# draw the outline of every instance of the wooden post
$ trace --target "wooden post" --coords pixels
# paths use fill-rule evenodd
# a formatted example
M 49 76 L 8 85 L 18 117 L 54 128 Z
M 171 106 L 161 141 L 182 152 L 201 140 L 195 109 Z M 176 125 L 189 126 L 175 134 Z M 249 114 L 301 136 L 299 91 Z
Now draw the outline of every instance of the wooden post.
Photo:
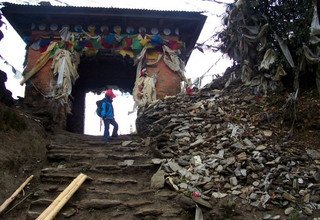
M 0 206 L 0 214 L 5 210 L 16 197 L 23 189 L 31 180 L 34 176 L 32 174 L 31 176 L 27 178 L 23 184 L 21 185 L 20 186 L 5 202 Z
M 57 214 L 61 209 L 68 201 L 72 196 L 78 189 L 88 177 L 87 175 L 81 173 L 74 179 L 64 191 L 60 193 L 60 194 L 41 214 L 36 220 L 52 220 Z

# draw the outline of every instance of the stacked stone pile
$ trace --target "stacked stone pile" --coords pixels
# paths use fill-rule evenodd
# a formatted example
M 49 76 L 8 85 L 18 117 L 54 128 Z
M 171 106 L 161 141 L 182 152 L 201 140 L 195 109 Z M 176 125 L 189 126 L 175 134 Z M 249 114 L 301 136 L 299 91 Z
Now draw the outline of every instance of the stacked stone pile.
M 155 175 L 153 183 L 155 187 L 163 187 L 165 182 L 174 190 L 179 191 L 185 194 L 198 196 L 204 206 L 211 207 L 215 200 L 226 199 L 238 200 L 242 204 L 261 209 L 284 208 L 285 214 L 290 215 L 295 211 L 309 215 L 320 208 L 320 174 L 319 170 L 320 154 L 317 150 L 294 146 L 283 138 L 284 134 L 279 127 L 281 123 L 276 121 L 275 115 L 260 98 L 253 95 L 236 94 L 228 95 L 219 90 L 207 91 L 191 96 L 181 95 L 157 102 L 140 112 L 137 121 L 137 128 L 139 132 L 152 137 L 150 142 L 150 146 L 154 153 L 154 163 L 162 163 L 161 168 Z

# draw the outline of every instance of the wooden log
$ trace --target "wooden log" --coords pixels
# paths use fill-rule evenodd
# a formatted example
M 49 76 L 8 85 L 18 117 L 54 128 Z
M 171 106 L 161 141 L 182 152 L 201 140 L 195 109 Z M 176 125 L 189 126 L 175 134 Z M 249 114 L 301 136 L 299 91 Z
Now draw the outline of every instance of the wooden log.
M 81 173 L 69 184 L 67 188 L 65 188 L 53 202 L 45 209 L 37 219 L 38 220 L 42 220 L 46 219 L 46 218 L 59 203 L 62 199 L 68 195 L 74 187 L 76 183 L 80 181 L 85 175 Z
M 86 180 L 87 176 L 83 176 L 77 183 L 76 182 L 74 188 L 72 188 L 70 192 L 65 196 L 51 212 L 45 219 L 46 220 L 52 220 L 58 213 L 69 200 L 72 196 L 78 189 L 83 183 Z
M 36 220 L 52 220 L 69 200 L 72 196 L 78 189 L 88 177 L 87 175 L 81 173 L 74 179 L 64 191 L 60 193 L 60 194 L 41 214 Z
M 23 189 L 31 180 L 34 176 L 32 175 L 26 179 L 24 183 L 22 183 L 18 189 L 0 206 L 0 216 L 1 214 L 10 204 Z
M 74 183 L 78 181 L 84 174 L 81 173 L 69 184 L 67 188 L 65 188 L 53 202 L 46 208 L 36 220 L 42 220 L 52 211 L 53 207 L 57 205 L 62 198 L 66 196 L 67 192 L 68 194 L 72 188 Z

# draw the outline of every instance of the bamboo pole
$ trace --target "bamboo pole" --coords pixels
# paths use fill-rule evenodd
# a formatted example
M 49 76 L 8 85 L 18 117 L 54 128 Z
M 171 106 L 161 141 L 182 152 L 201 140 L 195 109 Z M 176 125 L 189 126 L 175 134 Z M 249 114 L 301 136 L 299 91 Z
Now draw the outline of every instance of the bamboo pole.
M 68 201 L 72 196 L 78 189 L 88 177 L 87 175 L 81 173 L 74 179 L 64 191 L 60 193 L 60 194 L 41 214 L 36 220 L 50 220 L 54 218 L 61 209 Z
M 62 208 L 69 200 L 72 196 L 78 189 L 83 183 L 86 180 L 87 176 L 83 176 L 77 183 L 76 182 L 74 188 L 72 188 L 70 192 L 62 199 L 56 207 L 54 207 L 54 208 L 45 219 L 46 220 L 52 220 L 58 213 Z
M 66 196 L 66 195 L 72 188 L 74 183 L 78 181 L 84 174 L 79 174 L 68 186 L 64 191 L 60 193 L 58 197 L 46 208 L 36 220 L 42 220 L 50 213 L 54 206 L 56 206 L 62 198 Z
M 27 178 L 23 184 L 21 184 L 19 188 L 0 206 L 0 214 L 5 210 L 16 197 L 23 189 L 31 180 L 34 176 L 32 174 L 31 176 Z
M 64 191 L 60 193 L 58 197 L 45 209 L 37 219 L 37 220 L 41 220 L 45 219 L 48 215 L 61 200 L 74 188 L 74 184 L 78 182 L 78 181 L 85 175 L 81 173 L 72 181 Z

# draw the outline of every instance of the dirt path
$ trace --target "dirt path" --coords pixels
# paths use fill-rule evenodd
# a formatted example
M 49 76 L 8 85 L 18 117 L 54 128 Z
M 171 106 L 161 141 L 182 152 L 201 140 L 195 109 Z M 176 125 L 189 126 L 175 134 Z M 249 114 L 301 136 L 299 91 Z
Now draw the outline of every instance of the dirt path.
M 17 219 L 34 219 L 54 200 L 78 174 L 83 173 L 89 176 L 91 179 L 85 182 L 66 205 L 60 212 L 56 219 L 89 219 L 188 219 L 192 215 L 185 212 L 177 203 L 173 198 L 177 196 L 174 191 L 166 190 L 158 191 L 150 188 L 150 180 L 153 174 L 158 170 L 159 166 L 152 163 L 151 157 L 148 153 L 148 149 L 141 144 L 141 139 L 135 136 L 122 136 L 106 144 L 101 141 L 101 137 L 82 135 L 67 133 L 62 133 L 55 136 L 55 140 L 49 145 L 47 155 L 48 165 L 41 170 L 39 183 L 34 194 L 25 202 L 27 209 L 24 216 L 19 216 Z M 16 219 L 12 214 L 7 214 L 4 219 Z

